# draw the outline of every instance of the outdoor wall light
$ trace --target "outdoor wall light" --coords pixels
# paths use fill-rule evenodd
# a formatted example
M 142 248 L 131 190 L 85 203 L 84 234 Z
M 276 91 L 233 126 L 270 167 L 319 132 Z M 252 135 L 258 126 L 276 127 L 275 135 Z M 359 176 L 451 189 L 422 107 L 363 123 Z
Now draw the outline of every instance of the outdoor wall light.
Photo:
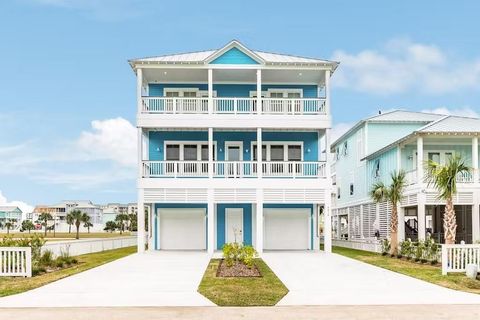
M 161 150 L 158 146 L 156 149 L 157 152 L 161 152 Z
M 249 149 L 246 149 L 245 152 L 248 153 L 249 153 Z
M 220 147 L 219 152 L 223 152 L 223 149 L 221 148 Z
M 307 151 L 307 153 L 310 153 L 311 151 L 312 150 L 308 148 Z

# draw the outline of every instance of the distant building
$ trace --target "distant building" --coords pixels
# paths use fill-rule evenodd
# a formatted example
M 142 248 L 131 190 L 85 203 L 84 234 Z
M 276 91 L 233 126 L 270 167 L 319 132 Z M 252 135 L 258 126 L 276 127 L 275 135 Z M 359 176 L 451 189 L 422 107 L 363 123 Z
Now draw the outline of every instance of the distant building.
M 17 226 L 21 224 L 22 216 L 22 211 L 19 207 L 15 206 L 0 206 L 0 222 L 3 227 L 4 227 L 5 223 L 9 221 L 12 221 Z
M 87 214 L 91 219 L 91 223 L 96 224 L 103 223 L 102 219 L 102 215 L 103 211 L 101 207 L 92 203 L 91 201 L 87 200 L 64 200 L 57 204 L 48 206 L 45 210 L 54 216 L 54 218 L 57 224 L 65 222 L 67 214 L 74 210 L 79 210 Z

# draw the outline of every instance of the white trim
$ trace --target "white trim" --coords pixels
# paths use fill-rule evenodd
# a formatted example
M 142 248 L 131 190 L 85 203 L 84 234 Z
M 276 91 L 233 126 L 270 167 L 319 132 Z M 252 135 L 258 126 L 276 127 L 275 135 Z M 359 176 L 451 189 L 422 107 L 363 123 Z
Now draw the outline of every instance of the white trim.
M 272 161 L 271 158 L 270 149 L 271 145 L 283 145 L 284 147 L 284 161 L 289 161 L 288 158 L 288 146 L 291 145 L 300 145 L 301 147 L 301 159 L 300 161 L 304 162 L 304 142 L 302 141 L 263 141 L 262 143 L 262 147 L 266 145 L 266 160 L 264 161 Z M 251 144 L 251 152 L 253 152 L 253 148 L 257 145 L 257 141 L 252 141 Z M 252 156 L 252 162 L 253 160 L 253 154 Z M 322 160 L 318 160 L 316 161 L 320 161 Z
M 197 145 L 197 160 L 195 161 L 202 161 L 201 158 L 201 146 L 203 145 L 207 145 L 208 147 L 208 140 L 206 141 L 187 141 L 183 140 L 179 141 L 171 140 L 164 140 L 163 151 L 163 161 L 167 161 L 166 158 L 166 148 L 167 144 L 172 145 L 180 145 L 179 156 L 180 160 L 170 160 L 173 161 L 184 161 L 184 145 Z M 213 141 L 213 147 L 215 151 L 215 155 L 217 159 L 218 157 L 217 149 L 217 145 L 216 141 Z M 202 160 L 204 161 L 208 161 L 208 159 L 206 160 Z
M 228 147 L 234 146 L 232 147 L 235 147 L 236 146 L 240 148 L 239 157 L 240 157 L 239 161 L 243 161 L 243 141 L 225 141 L 224 152 L 225 161 L 234 161 L 228 159 Z
M 163 89 L 163 97 L 167 97 L 167 93 L 170 92 L 178 92 L 179 96 L 177 97 L 181 98 L 184 97 L 184 93 L 187 92 L 193 92 L 197 93 L 195 97 L 208 97 L 208 90 L 201 90 L 198 88 L 193 87 L 189 88 L 181 88 L 169 87 Z M 217 93 L 216 90 L 213 90 L 213 97 L 216 97 Z M 193 97 L 185 97 L 188 98 L 195 98 Z
M 223 47 L 217 50 L 211 54 L 211 55 L 204 59 L 205 64 L 209 64 L 217 58 L 221 56 L 225 53 L 234 48 L 236 48 L 249 57 L 254 60 L 261 65 L 265 65 L 265 60 L 262 58 L 257 54 L 251 50 L 249 49 L 241 43 L 235 40 L 228 42 L 224 47 Z
M 429 160 L 428 155 L 430 153 L 438 153 L 439 155 L 439 164 L 444 165 L 446 164 L 446 154 L 451 152 L 452 156 L 455 156 L 455 151 L 453 150 L 425 150 L 425 145 L 424 147 L 424 160 Z

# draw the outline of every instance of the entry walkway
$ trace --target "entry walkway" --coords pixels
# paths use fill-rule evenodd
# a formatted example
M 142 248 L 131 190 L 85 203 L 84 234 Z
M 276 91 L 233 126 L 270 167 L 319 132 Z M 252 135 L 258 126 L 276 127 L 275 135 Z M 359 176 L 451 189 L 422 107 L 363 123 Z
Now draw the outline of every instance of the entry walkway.
M 283 282 L 290 291 L 277 305 L 387 305 L 410 304 L 480 304 L 480 295 L 473 294 L 452 290 L 380 268 L 355 260 L 334 254 L 329 255 L 322 252 L 267 252 L 263 254 L 264 260 Z

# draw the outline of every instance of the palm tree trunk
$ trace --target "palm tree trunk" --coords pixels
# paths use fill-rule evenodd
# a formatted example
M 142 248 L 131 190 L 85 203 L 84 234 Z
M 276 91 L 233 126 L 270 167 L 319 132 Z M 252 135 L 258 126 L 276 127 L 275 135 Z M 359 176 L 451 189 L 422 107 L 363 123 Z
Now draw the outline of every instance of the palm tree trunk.
M 79 239 L 79 230 L 80 226 L 78 225 L 76 225 L 76 239 Z
M 446 200 L 446 203 L 444 215 L 444 232 L 445 244 L 455 244 L 457 224 L 456 223 L 456 216 L 453 204 L 452 198 L 451 197 Z
M 71 233 L 71 224 L 69 224 L 69 233 Z
M 47 221 L 45 221 L 45 227 L 44 225 L 45 229 L 45 234 L 44 234 L 46 238 L 47 234 Z
M 393 255 L 396 255 L 398 250 L 398 218 L 397 205 L 393 203 L 392 207 L 390 223 L 390 227 L 391 245 L 390 253 Z

